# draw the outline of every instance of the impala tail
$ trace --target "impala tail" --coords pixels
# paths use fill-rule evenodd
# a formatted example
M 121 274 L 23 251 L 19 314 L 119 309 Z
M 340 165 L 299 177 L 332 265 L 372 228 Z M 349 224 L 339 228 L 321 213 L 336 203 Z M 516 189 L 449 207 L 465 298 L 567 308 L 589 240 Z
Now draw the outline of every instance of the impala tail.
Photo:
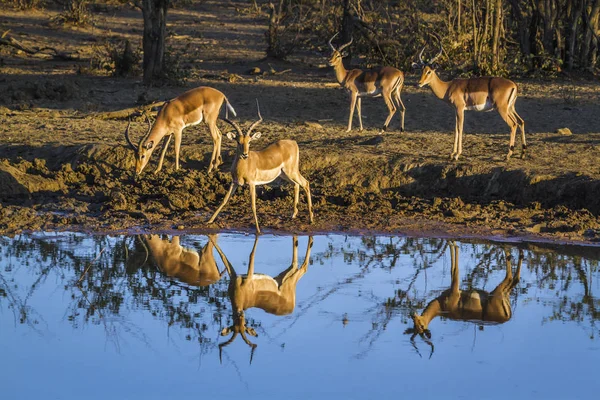
M 237 114 L 235 110 L 230 103 L 227 98 L 225 98 L 226 110 L 226 118 L 228 118 L 228 112 L 230 112 L 235 118 L 237 115 Z

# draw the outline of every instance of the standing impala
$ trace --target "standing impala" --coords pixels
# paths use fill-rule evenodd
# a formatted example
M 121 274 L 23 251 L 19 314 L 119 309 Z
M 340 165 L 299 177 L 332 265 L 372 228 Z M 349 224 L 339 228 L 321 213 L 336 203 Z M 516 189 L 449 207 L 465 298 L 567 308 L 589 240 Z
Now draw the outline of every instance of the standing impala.
M 425 64 L 422 58 L 424 48 L 420 51 L 418 63 L 413 63 L 413 68 L 423 68 L 418 87 L 429 85 L 435 95 L 455 108 L 456 117 L 454 147 L 449 159 L 457 160 L 462 152 L 463 130 L 464 114 L 465 110 L 486 111 L 497 109 L 500 115 L 509 126 L 511 130 L 509 144 L 509 150 L 506 156 L 507 161 L 513 155 L 517 126 L 521 130 L 522 150 L 521 158 L 525 157 L 526 145 L 524 125 L 524 120 L 517 114 L 515 107 L 518 91 L 517 85 L 513 81 L 499 77 L 477 77 L 465 79 L 457 79 L 447 82 L 441 80 L 436 73 L 433 63 L 441 56 L 443 49 L 440 42 L 440 52 Z
M 257 101 L 258 116 L 259 120 L 253 123 L 245 134 L 238 124 L 226 118 L 224 120 L 233 127 L 236 131 L 226 133 L 228 138 L 237 141 L 236 155 L 231 168 L 232 182 L 228 192 L 223 201 L 208 222 L 213 223 L 219 213 L 239 186 L 248 185 L 250 189 L 251 204 L 255 222 L 256 232 L 261 233 L 256 212 L 256 186 L 270 183 L 280 176 L 289 182 L 294 183 L 294 198 L 292 219 L 296 217 L 298 210 L 299 191 L 301 186 L 307 195 L 308 210 L 310 222 L 313 222 L 312 202 L 309 182 L 300 174 L 299 165 L 299 149 L 297 143 L 292 140 L 280 140 L 257 152 L 249 150 L 250 141 L 257 139 L 261 136 L 260 132 L 253 133 L 254 128 L 262 121 Z
M 147 118 L 149 127 L 147 133 L 140 141 L 138 146 L 134 145 L 129 137 L 130 121 L 124 133 L 128 144 L 136 152 L 136 167 L 135 172 L 137 177 L 141 173 L 147 164 L 153 152 L 164 137 L 168 136 L 162 150 L 158 166 L 154 173 L 159 172 L 162 168 L 164 157 L 172 136 L 175 136 L 175 169 L 179 170 L 179 156 L 183 129 L 189 126 L 196 125 L 204 120 L 208 126 L 213 142 L 213 151 L 208 172 L 222 164 L 221 151 L 221 134 L 217 126 L 217 120 L 224 101 L 227 108 L 235 117 L 235 111 L 223 93 L 213 88 L 207 87 L 199 87 L 188 91 L 173 99 L 166 102 L 157 114 L 156 120 L 152 126 Z
M 255 307 L 263 310 L 268 313 L 280 316 L 291 314 L 295 307 L 296 286 L 301 277 L 307 272 L 313 240 L 312 235 L 309 239 L 303 264 L 298 269 L 298 240 L 296 236 L 293 237 L 293 244 L 292 265 L 275 277 L 254 272 L 255 258 L 255 253 L 258 241 L 257 235 L 250 255 L 246 275 L 238 275 L 231 264 L 218 246 L 215 246 L 225 265 L 230 277 L 228 292 L 232 307 L 233 325 L 222 330 L 221 335 L 224 336 L 234 332 L 230 339 L 220 344 L 219 349 L 230 344 L 240 334 L 245 342 L 251 347 L 253 352 L 257 345 L 253 343 L 247 338 L 246 334 L 256 337 L 257 333 L 253 328 L 246 326 L 245 310 Z
M 215 261 L 213 251 L 216 243 L 217 235 L 209 235 L 209 240 L 199 253 L 195 250 L 186 248 L 181 246 L 179 236 L 175 236 L 170 240 L 161 238 L 159 235 L 151 234 L 153 235 L 144 235 L 144 241 L 148 247 L 151 255 L 161 272 L 178 280 L 193 286 L 207 286 L 220 280 L 225 270 L 220 272 Z
M 361 111 L 361 97 L 383 97 L 389 112 L 388 116 L 380 133 L 386 131 L 390 121 L 397 110 L 399 106 L 401 110 L 401 131 L 404 132 L 404 124 L 405 108 L 400 96 L 400 94 L 404 81 L 404 75 L 402 71 L 392 67 L 384 67 L 365 71 L 358 69 L 346 70 L 343 64 L 343 57 L 346 55 L 341 52 L 352 43 L 352 40 L 336 49 L 331 42 L 337 36 L 337 32 L 328 42 L 332 52 L 329 63 L 334 69 L 338 83 L 350 93 L 350 114 L 348 124 L 347 132 L 351 131 L 353 115 L 356 106 L 358 112 L 358 116 L 361 132 L 363 129 Z
M 421 315 L 414 313 L 412 315 L 414 327 L 407 329 L 404 333 L 424 336 L 428 339 L 432 337 L 429 328 L 430 322 L 435 318 L 440 316 L 455 320 L 484 322 L 501 324 L 511 319 L 512 312 L 509 295 L 511 291 L 519 282 L 522 263 L 524 257 L 523 251 L 519 249 L 519 257 L 516 272 L 514 277 L 512 271 L 511 256 L 509 252 L 505 250 L 506 268 L 505 277 L 491 293 L 477 289 L 461 290 L 459 272 L 459 246 L 451 241 L 449 245 L 451 258 L 451 287 L 429 303 Z

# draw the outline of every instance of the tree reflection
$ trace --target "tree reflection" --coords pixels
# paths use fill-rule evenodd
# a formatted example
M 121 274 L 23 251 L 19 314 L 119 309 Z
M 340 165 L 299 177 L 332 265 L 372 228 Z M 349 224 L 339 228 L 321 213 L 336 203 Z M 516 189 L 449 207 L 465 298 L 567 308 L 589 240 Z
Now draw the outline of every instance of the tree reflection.
M 197 342 L 201 354 L 218 349 L 218 331 L 232 322 L 228 293 L 229 277 L 220 280 L 226 265 L 219 266 L 214 257 L 214 245 L 219 239 L 200 235 L 178 236 L 141 235 L 137 236 L 93 236 L 67 233 L 26 235 L 0 238 L 0 309 L 9 309 L 16 325 L 24 324 L 43 335 L 46 325 L 43 316 L 31 306 L 31 299 L 45 285 L 58 285 L 69 297 L 65 318 L 76 329 L 90 324 L 101 326 L 110 342 L 118 349 L 126 338 L 134 338 L 150 345 L 142 328 L 135 323 L 134 313 L 148 313 L 168 327 L 181 330 L 187 340 Z M 430 301 L 441 294 L 439 276 L 447 277 L 446 264 L 449 242 L 445 239 L 364 236 L 359 239 L 330 240 L 324 250 L 311 254 L 311 261 L 316 264 L 333 263 L 336 269 L 351 266 L 340 280 L 309 289 L 312 294 L 294 310 L 283 333 L 309 310 L 350 285 L 359 285 L 376 272 L 385 272 L 393 284 L 394 292 L 387 294 L 363 293 L 368 306 L 358 315 L 351 310 L 336 315 L 335 319 L 351 326 L 355 318 L 369 319 L 372 327 L 359 339 L 365 346 L 365 354 L 395 320 L 411 327 L 411 312 L 423 310 Z M 577 323 L 592 338 L 597 338 L 600 300 L 592 293 L 598 278 L 599 250 L 587 248 L 550 248 L 539 245 L 486 243 L 464 240 L 461 245 L 461 272 L 460 287 L 464 290 L 476 288 L 490 291 L 505 267 L 506 253 L 516 259 L 519 251 L 524 251 L 523 270 L 530 272 L 511 295 L 524 303 L 538 300 L 540 290 L 551 291 L 554 296 L 542 299 L 549 310 L 542 322 L 562 321 Z M 251 320 L 249 325 L 260 330 L 261 321 Z M 327 237 L 319 237 L 316 241 L 327 241 Z

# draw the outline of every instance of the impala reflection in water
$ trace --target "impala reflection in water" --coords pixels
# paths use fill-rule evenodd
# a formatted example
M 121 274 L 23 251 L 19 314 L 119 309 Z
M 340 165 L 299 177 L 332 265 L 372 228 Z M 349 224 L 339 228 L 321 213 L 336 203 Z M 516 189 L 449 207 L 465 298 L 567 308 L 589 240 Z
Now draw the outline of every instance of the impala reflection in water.
M 460 290 L 459 261 L 459 246 L 452 241 L 448 244 L 451 260 L 451 287 L 430 302 L 420 316 L 413 312 L 411 316 L 415 327 L 407 329 L 405 333 L 412 334 L 411 342 L 418 333 L 431 347 L 431 355 L 435 347 L 431 341 L 431 332 L 428 325 L 434 318 L 442 316 L 454 320 L 460 320 L 481 323 L 496 323 L 501 324 L 510 320 L 512 316 L 512 309 L 509 296 L 512 290 L 519 282 L 522 264 L 524 256 L 523 251 L 519 250 L 518 264 L 514 275 L 513 275 L 510 252 L 505 249 L 504 253 L 506 266 L 506 273 L 504 278 L 492 292 L 471 288 Z
M 200 395 L 211 398 L 318 398 L 390 398 L 397 395 L 399 383 L 407 393 L 421 393 L 424 397 L 563 398 L 593 398 L 600 389 L 594 374 L 599 352 L 599 248 L 467 241 L 455 242 L 431 238 L 323 235 L 314 237 L 247 236 L 234 234 L 190 235 L 89 236 L 82 234 L 60 233 L 0 237 L 0 398 L 107 398 L 119 393 L 118 398 L 189 398 Z M 490 371 L 512 377 L 489 396 Z M 415 357 L 425 338 L 435 345 L 435 357 Z M 434 308 L 442 313 L 416 327 L 411 313 L 426 316 Z M 256 354 L 241 340 L 233 340 L 236 330 L 258 345 Z M 423 329 L 423 340 L 402 334 L 407 330 Z M 433 332 L 428 340 L 425 328 Z M 259 334 L 255 340 L 248 332 Z
M 250 362 L 256 345 L 247 338 L 246 333 L 252 336 L 257 337 L 256 330 L 246 325 L 245 310 L 252 308 L 259 308 L 270 314 L 281 316 L 291 314 L 294 310 L 296 302 L 296 286 L 298 282 L 307 271 L 310 260 L 310 253 L 314 238 L 309 237 L 304 262 L 298 269 L 298 239 L 295 235 L 292 239 L 292 264 L 275 277 L 260 273 L 255 273 L 255 254 L 259 238 L 257 234 L 249 258 L 247 274 L 238 276 L 234 268 L 218 246 L 216 247 L 225 263 L 230 279 L 228 293 L 231 304 L 233 324 L 222 330 L 221 337 L 233 333 L 230 339 L 225 342 L 219 344 L 220 356 L 222 348 L 228 345 L 240 334 L 244 341 L 252 348 Z

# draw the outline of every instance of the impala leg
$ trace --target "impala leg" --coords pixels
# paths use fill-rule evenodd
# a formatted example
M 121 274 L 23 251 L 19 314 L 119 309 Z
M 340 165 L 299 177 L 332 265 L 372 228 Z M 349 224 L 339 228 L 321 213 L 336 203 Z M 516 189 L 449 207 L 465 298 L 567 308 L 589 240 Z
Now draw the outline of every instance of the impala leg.
M 159 163 L 155 171 L 154 172 L 155 174 L 159 172 L 162 168 L 164 159 L 168 146 L 169 145 L 172 138 L 172 135 L 169 135 L 166 140 L 160 155 Z
M 209 128 L 210 133 L 213 141 L 213 153 L 211 159 L 211 169 L 217 167 L 222 164 L 221 153 L 221 142 L 222 136 L 217 126 L 216 120 L 214 121 L 207 121 Z
M 459 111 L 457 108 L 455 118 L 455 131 L 454 140 L 453 151 L 450 156 L 450 160 L 455 159 L 455 158 L 458 152 L 458 145 L 460 132 L 460 128 L 459 128 L 461 123 L 459 117 Z
M 522 146 L 522 150 L 521 159 L 524 159 L 525 157 L 526 150 L 527 146 L 525 136 L 525 125 L 524 121 L 518 114 L 515 109 L 513 104 L 512 111 L 512 115 L 516 118 L 521 134 Z
M 298 183 L 294 182 L 294 195 L 293 212 L 292 219 L 293 219 L 297 216 L 298 210 L 297 206 L 299 201 L 299 196 L 300 186 Z
M 363 131 L 362 117 L 361 104 L 361 99 L 359 96 L 357 99 L 357 105 L 358 117 L 359 121 L 360 131 Z
M 460 283 L 458 261 L 459 263 L 459 248 L 457 244 L 451 241 L 449 245 L 450 250 L 451 262 L 451 286 L 452 292 L 456 293 L 460 293 L 459 285 Z
M 395 99 L 397 104 L 400 108 L 401 116 L 401 132 L 405 131 L 404 127 L 405 113 L 405 107 L 402 101 L 400 96 L 401 86 L 396 90 L 395 95 Z
M 209 166 L 208 173 L 218 166 L 218 158 L 220 155 L 220 133 L 215 123 L 217 122 L 207 121 L 209 127 L 209 131 L 213 142 L 213 149 Z
M 348 123 L 348 127 L 346 132 L 350 132 L 351 131 L 352 123 L 353 116 L 358 97 L 358 93 L 352 92 L 351 95 L 350 114 Z
M 221 131 L 217 128 L 218 139 L 217 158 L 217 166 L 219 166 L 224 163 L 223 162 L 221 154 L 222 148 L 222 135 Z
M 499 113 L 503 119 L 511 129 L 510 135 L 509 146 L 509 150 L 506 156 L 506 160 L 509 160 L 513 153 L 514 149 L 515 140 L 517 127 L 517 120 L 508 108 L 498 108 Z
M 174 136 L 175 142 L 174 141 L 175 149 L 175 165 L 176 163 L 175 169 L 178 170 L 179 168 L 179 161 L 180 149 L 182 141 L 182 130 L 177 130 L 174 132 Z
M 305 186 L 304 189 L 306 193 L 309 212 L 309 218 L 311 225 L 314 221 L 312 207 L 312 202 L 310 189 L 310 185 L 308 181 L 307 181 Z
M 230 198 L 235 192 L 237 189 L 238 185 L 234 182 L 233 181 L 222 203 L 221 204 L 207 223 L 213 223 L 216 218 L 220 212 L 226 204 Z
M 392 99 L 391 94 L 392 93 L 383 92 L 383 96 L 385 103 L 388 108 L 389 112 L 388 116 L 381 131 L 379 132 L 380 134 L 384 133 L 387 129 L 389 123 L 396 111 L 396 107 Z
M 458 161 L 458 156 L 459 158 L 462 153 L 462 147 L 463 127 L 465 120 L 465 110 L 463 107 L 458 113 L 458 151 L 454 157 L 454 159 Z
M 253 184 L 249 184 L 251 199 L 251 203 L 256 229 L 256 233 L 258 234 L 262 233 L 260 231 L 256 210 L 256 186 Z

